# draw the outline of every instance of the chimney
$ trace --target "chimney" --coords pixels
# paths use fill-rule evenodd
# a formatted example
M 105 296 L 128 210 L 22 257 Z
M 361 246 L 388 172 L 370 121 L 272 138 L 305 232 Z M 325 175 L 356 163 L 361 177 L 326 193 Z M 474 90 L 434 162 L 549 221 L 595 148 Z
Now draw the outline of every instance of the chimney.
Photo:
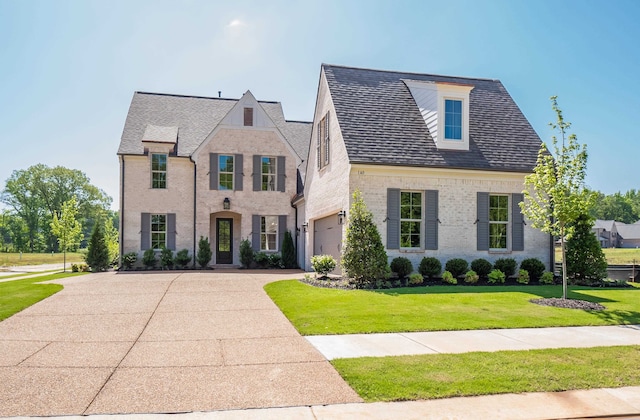
M 221 98 L 221 91 L 218 91 L 218 97 Z

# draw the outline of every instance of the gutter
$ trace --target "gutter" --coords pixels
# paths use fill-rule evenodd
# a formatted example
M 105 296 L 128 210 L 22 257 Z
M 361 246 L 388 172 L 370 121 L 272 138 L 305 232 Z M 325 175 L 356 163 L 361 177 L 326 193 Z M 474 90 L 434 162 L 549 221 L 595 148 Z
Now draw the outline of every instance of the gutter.
M 197 204 L 196 200 L 197 184 L 197 169 L 196 164 L 191 155 L 190 154 L 189 158 L 191 162 L 192 162 L 194 166 L 193 171 L 193 226 L 193 267 L 195 270 L 196 266 L 196 220 L 197 214 L 196 210 Z
M 124 204 L 125 198 L 124 189 L 125 167 L 125 163 L 124 156 L 120 156 L 121 168 L 120 203 L 120 212 L 119 217 L 120 221 L 119 226 L 119 267 L 122 267 L 122 261 L 124 249 L 123 241 L 124 223 Z

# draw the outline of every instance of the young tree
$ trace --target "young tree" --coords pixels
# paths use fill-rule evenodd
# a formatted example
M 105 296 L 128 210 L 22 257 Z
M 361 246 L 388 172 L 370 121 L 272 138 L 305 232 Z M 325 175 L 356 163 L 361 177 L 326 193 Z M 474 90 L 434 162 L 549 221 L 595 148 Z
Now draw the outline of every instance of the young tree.
M 104 230 L 102 223 L 95 223 L 89 242 L 86 259 L 87 264 L 90 266 L 93 272 L 97 272 L 104 271 L 108 268 L 110 263 L 109 246 L 105 237 Z
M 295 249 L 290 231 L 286 230 L 284 234 L 284 237 L 282 245 L 282 261 L 286 269 L 287 268 L 295 268 L 297 264 L 296 263 Z
M 585 187 L 584 180 L 586 175 L 587 157 L 586 145 L 580 145 L 575 134 L 567 134 L 571 124 L 564 120 L 562 112 L 557 103 L 557 97 L 553 96 L 551 100 L 557 119 L 555 123 L 549 125 L 560 133 L 561 145 L 556 137 L 552 135 L 552 142 L 555 158 L 549 152 L 545 144 L 541 146 L 533 173 L 525 176 L 524 202 L 519 203 L 523 213 L 532 223 L 533 227 L 560 238 L 562 254 L 563 274 L 563 299 L 567 299 L 567 278 L 565 240 L 573 235 L 575 221 L 580 215 L 588 213 L 594 199 L 594 194 Z
M 567 242 L 567 248 L 566 252 L 567 260 L 567 274 L 569 278 L 573 279 L 576 284 L 591 285 L 601 280 L 607 276 L 607 262 L 603 251 L 592 229 L 594 220 L 589 215 L 583 214 L 574 222 L 574 232 L 571 238 Z
M 209 240 L 205 237 L 201 236 L 199 241 L 197 254 L 196 259 L 201 268 L 206 268 L 212 258 L 212 252 Z
M 59 218 L 57 214 L 54 214 L 51 224 L 51 232 L 57 237 L 60 249 L 63 253 L 63 271 L 66 271 L 66 253 L 67 251 L 77 247 L 82 239 L 82 228 L 80 224 L 76 219 L 78 211 L 75 197 L 72 197 L 71 199 L 63 203 Z
M 379 231 L 374 223 L 372 214 L 367 208 L 360 192 L 356 190 L 353 195 L 353 203 L 350 211 L 345 245 L 342 257 L 342 265 L 348 276 L 354 280 L 359 287 L 363 286 L 378 279 L 384 278 L 387 273 L 388 263 L 388 258 L 380 237 Z

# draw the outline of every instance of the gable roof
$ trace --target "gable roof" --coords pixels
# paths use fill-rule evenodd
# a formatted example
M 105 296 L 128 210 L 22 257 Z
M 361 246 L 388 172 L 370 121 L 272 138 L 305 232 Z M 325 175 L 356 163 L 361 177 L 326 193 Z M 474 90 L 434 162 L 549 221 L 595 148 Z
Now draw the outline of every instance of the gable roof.
M 177 128 L 177 155 L 187 157 L 191 155 L 235 105 L 239 101 L 235 99 L 189 96 L 141 92 L 135 92 L 129 110 L 117 154 L 128 154 L 141 155 L 145 152 L 142 142 L 145 132 L 162 130 L 157 128 L 148 128 L 154 126 L 162 128 Z M 280 102 L 258 101 L 263 108 L 301 159 L 305 159 L 309 145 L 312 124 L 308 122 L 290 122 L 285 120 Z
M 624 239 L 640 239 L 640 224 L 627 224 L 619 222 L 615 222 L 618 234 Z
M 615 220 L 606 220 L 596 219 L 594 222 L 594 228 L 598 229 L 602 229 L 610 231 L 612 231 L 616 223 Z
M 356 163 L 472 169 L 530 172 L 535 166 L 541 143 L 540 139 L 499 80 L 479 79 L 386 71 L 322 64 L 322 70 L 325 74 L 349 158 L 351 163 Z M 437 148 L 411 93 L 403 80 L 412 80 L 469 85 L 474 85 L 469 98 L 470 111 L 469 122 L 469 151 L 442 150 Z

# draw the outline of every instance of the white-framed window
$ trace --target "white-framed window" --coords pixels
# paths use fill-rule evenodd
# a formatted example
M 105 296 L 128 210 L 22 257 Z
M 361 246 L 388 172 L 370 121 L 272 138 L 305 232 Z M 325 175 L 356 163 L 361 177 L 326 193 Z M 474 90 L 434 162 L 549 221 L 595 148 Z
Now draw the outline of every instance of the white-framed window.
M 218 159 L 219 161 L 219 173 L 218 178 L 219 182 L 218 189 L 221 190 L 233 190 L 234 184 L 233 185 L 234 169 L 234 155 L 219 155 Z
M 151 154 L 151 187 L 155 189 L 165 189 L 167 186 L 167 154 Z
M 276 191 L 276 165 L 277 161 L 276 157 L 270 157 L 263 156 L 261 159 L 261 175 L 262 173 L 261 190 L 264 191 Z
M 277 251 L 278 221 L 278 216 L 261 216 L 260 239 L 260 251 Z
M 508 250 L 509 224 L 509 195 L 489 195 L 489 246 L 490 250 Z
M 166 246 L 167 232 L 167 218 L 166 214 L 151 214 L 151 226 L 150 230 L 151 236 L 151 248 L 155 250 L 159 250 Z
M 400 191 L 400 248 L 420 248 L 422 243 L 423 197 L 422 192 L 406 191 Z
M 462 140 L 463 132 L 463 101 L 456 99 L 444 99 L 445 108 L 444 113 L 445 118 L 444 129 L 444 134 L 445 140 Z

